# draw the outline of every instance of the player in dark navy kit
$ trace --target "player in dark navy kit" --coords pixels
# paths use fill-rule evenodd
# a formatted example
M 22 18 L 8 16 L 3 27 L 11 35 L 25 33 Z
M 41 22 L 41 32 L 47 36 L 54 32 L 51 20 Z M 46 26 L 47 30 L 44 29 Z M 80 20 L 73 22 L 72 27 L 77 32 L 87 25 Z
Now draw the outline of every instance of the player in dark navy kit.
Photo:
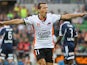
M 1 49 L 2 49 L 1 53 L 1 57 L 5 56 L 5 59 L 12 60 L 13 60 L 13 42 L 14 44 L 13 35 L 13 29 L 9 26 L 5 26 L 1 28 L 0 29 L 1 29 L 0 32 L 0 36 L 2 36 L 2 42 Z
M 64 63 L 67 65 L 72 65 L 75 58 L 75 55 L 74 50 L 77 44 L 77 37 L 78 35 L 75 28 L 71 22 L 71 20 L 68 20 L 66 21 L 60 25 L 59 36 L 58 40 L 57 40 L 56 44 L 60 42 L 62 38 L 63 39 L 63 43 L 62 46 L 63 44 L 64 57 Z

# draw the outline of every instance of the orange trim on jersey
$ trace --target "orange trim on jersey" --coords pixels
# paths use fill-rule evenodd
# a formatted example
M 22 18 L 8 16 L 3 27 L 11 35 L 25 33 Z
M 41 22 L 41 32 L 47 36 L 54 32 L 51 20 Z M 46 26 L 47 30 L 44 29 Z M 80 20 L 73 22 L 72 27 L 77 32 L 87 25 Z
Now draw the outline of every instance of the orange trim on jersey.
M 53 35 L 54 35 L 54 27 L 52 27 L 52 36 L 53 40 L 52 41 L 55 46 Z
M 33 48 L 36 42 L 36 36 L 34 31 L 34 37 L 33 46 Z
M 33 45 L 33 49 L 36 42 L 36 38 L 34 26 L 32 24 L 34 31 L 34 36 Z
M 54 35 L 54 27 L 52 27 L 52 35 Z
M 36 42 L 36 38 L 34 26 L 32 24 L 34 31 L 34 36 L 33 45 L 33 49 Z M 36 59 L 36 53 L 34 49 L 33 52 L 33 53 Z

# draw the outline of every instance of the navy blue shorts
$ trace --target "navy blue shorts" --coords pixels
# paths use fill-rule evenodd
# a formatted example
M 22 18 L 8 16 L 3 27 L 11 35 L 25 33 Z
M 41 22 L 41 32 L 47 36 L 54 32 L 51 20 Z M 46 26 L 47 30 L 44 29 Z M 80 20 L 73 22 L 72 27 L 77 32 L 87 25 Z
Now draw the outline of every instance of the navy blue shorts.
M 68 52 L 74 52 L 75 44 L 71 42 L 66 42 L 68 43 L 64 43 L 63 48 L 63 52 L 66 52 L 68 49 Z M 67 49 L 67 47 L 68 47 L 68 48 Z
M 75 57 L 74 53 L 75 45 L 74 43 L 70 42 L 66 43 L 63 45 L 63 50 L 65 59 L 70 60 L 70 59 L 74 59 Z
M 3 44 L 1 47 L 2 50 L 1 53 L 6 55 L 6 59 L 8 56 L 8 54 L 13 54 L 13 49 L 11 44 Z

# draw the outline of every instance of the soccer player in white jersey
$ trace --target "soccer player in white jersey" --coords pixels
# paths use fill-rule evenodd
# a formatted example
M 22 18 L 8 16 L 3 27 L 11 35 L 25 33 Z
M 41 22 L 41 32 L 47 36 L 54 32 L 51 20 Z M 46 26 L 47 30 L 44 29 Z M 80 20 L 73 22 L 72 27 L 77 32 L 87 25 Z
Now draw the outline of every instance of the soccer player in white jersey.
M 38 11 L 39 11 L 38 15 L 34 15 L 27 17 L 23 19 L 16 19 L 8 21 L 0 22 L 0 26 L 6 25 L 19 24 L 24 24 L 25 23 L 27 25 L 32 24 L 34 26 L 35 32 L 35 36 L 34 41 L 35 39 L 34 44 L 34 49 L 37 61 L 39 65 L 53 65 L 53 59 L 52 58 L 53 54 L 53 50 L 52 49 L 54 48 L 53 37 L 53 31 L 52 33 L 53 29 L 53 22 L 54 24 L 57 20 L 64 19 L 71 19 L 71 18 L 83 16 L 87 14 L 87 13 L 72 14 L 68 14 L 62 15 L 56 14 L 58 15 L 54 14 L 48 13 L 48 5 L 45 3 L 39 3 L 38 6 Z

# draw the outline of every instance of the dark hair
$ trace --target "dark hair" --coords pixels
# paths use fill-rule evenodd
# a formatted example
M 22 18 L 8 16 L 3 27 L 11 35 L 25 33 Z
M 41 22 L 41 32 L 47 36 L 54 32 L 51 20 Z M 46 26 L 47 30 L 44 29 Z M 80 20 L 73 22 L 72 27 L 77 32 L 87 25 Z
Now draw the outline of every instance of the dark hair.
M 43 4 L 47 4 L 45 3 L 38 3 L 38 6 L 37 6 L 39 10 L 41 7 L 40 5 Z
M 68 22 L 72 23 L 72 20 L 70 19 L 65 20 L 63 21 L 70 21 Z

